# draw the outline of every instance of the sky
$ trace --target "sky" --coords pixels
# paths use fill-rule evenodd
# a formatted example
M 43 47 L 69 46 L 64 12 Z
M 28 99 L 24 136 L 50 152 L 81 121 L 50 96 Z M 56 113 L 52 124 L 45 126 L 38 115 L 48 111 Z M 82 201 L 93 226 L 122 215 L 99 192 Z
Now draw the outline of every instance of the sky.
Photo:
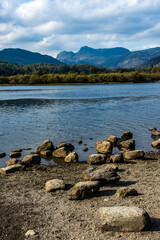
M 7 48 L 19 48 L 50 55 L 55 57 L 62 50 L 77 52 L 82 46 L 87 46 L 97 48 L 126 47 L 132 51 L 160 46 L 160 0 L 76 0 L 0 0 L 0 50 Z

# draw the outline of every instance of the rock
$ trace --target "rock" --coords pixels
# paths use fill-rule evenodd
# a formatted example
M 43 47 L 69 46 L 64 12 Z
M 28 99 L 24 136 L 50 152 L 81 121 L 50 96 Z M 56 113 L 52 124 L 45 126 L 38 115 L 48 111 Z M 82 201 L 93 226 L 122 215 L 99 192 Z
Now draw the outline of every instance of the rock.
M 36 232 L 33 230 L 28 230 L 25 234 L 26 237 L 29 237 L 34 236 L 38 234 L 38 232 Z
M 158 129 L 154 127 L 153 127 L 148 129 L 151 131 L 156 131 Z
M 160 149 L 160 139 L 159 139 L 156 141 L 152 142 L 151 146 L 156 149 Z
M 123 152 L 123 155 L 124 159 L 128 160 L 137 159 L 143 159 L 144 158 L 144 154 L 146 154 L 141 150 L 134 150 L 130 151 L 127 151 Z
M 17 164 L 21 164 L 21 161 L 15 158 L 12 158 L 10 159 L 5 162 L 7 166 L 9 166 Z
M 47 150 L 45 151 L 41 151 L 40 154 L 42 157 L 51 157 L 52 155 L 52 151 L 51 150 Z
M 154 130 L 156 131 L 152 131 L 151 134 L 153 137 L 157 137 L 160 136 L 160 130 Z
M 70 163 L 78 162 L 79 157 L 77 153 L 76 152 L 72 152 L 70 153 L 65 157 L 64 161 L 67 162 L 72 162 Z
M 118 148 L 121 150 L 135 150 L 135 141 L 133 140 L 124 140 L 126 141 L 121 141 L 117 143 Z
M 45 183 L 45 188 L 46 192 L 55 191 L 56 190 L 65 189 L 65 184 L 63 180 L 55 179 L 51 180 L 50 180 Z
M 22 149 L 13 149 L 10 151 L 15 152 L 22 152 Z
M 99 181 L 101 185 L 111 184 L 112 183 L 116 183 L 120 178 L 120 177 L 113 168 L 107 167 L 109 166 L 102 165 L 101 167 L 97 168 L 91 167 L 93 168 L 89 168 L 85 171 L 84 171 L 82 175 L 84 180 L 87 181 Z
M 103 140 L 100 140 L 96 142 L 96 148 L 98 152 L 98 153 L 107 154 L 111 154 L 112 152 L 113 147 L 111 142 Z
M 29 150 L 33 149 L 29 147 L 27 148 L 23 148 L 23 150 Z
M 81 139 L 77 141 L 79 142 L 77 143 L 82 144 L 82 140 Z
M 15 164 L 15 165 L 4 167 L 6 168 L 0 168 L 0 173 L 5 174 L 12 173 L 17 171 L 24 170 L 24 166 L 20 164 Z
M 88 148 L 86 147 L 82 149 L 85 153 L 86 152 L 88 151 Z
M 124 141 L 131 139 L 132 139 L 133 135 L 131 132 L 127 131 L 125 133 L 124 131 L 121 135 L 121 140 Z
M 50 140 L 46 140 L 36 149 L 36 153 L 40 153 L 41 151 L 45 151 L 49 150 L 53 152 L 54 151 L 54 147 L 52 142 Z
M 119 139 L 119 138 L 115 136 L 110 136 L 107 140 L 113 144 L 115 147 L 117 143 Z
M 118 206 L 116 207 L 102 207 L 98 210 L 95 218 L 96 224 L 97 226 L 103 230 L 107 231 L 132 232 L 137 232 L 145 230 L 149 230 L 151 227 L 151 221 L 149 216 L 147 212 L 144 210 L 140 208 L 133 206 Z
M 6 156 L 6 153 L 5 152 L 1 152 L 0 154 L 0 158 L 2 158 Z
M 91 154 L 93 155 L 89 155 L 87 163 L 91 165 L 102 164 L 106 163 L 106 155 L 102 154 Z
M 10 154 L 9 157 L 13 158 L 17 158 L 21 157 L 21 152 L 14 152 Z
M 135 188 L 126 187 L 122 187 L 117 190 L 115 195 L 118 197 L 135 196 L 139 195 L 138 194 L 137 190 L 133 189 Z
M 110 157 L 110 161 L 114 163 L 123 163 L 124 161 L 123 156 L 120 152 L 120 154 L 111 155 Z
M 26 164 L 24 165 L 38 164 L 40 163 L 41 159 L 41 158 L 39 154 L 30 154 L 28 155 L 27 155 L 23 158 L 22 163 Z
M 80 182 L 78 183 L 74 186 L 68 191 L 68 198 L 71 200 L 77 200 L 87 198 L 93 196 L 95 194 L 99 191 L 100 185 L 98 181 L 90 181 L 86 182 Z
M 58 158 L 65 158 L 71 151 L 64 147 L 60 147 L 62 148 L 59 148 L 53 151 L 52 156 Z
M 74 149 L 74 147 L 71 143 L 67 142 L 63 142 L 59 143 L 59 144 L 56 149 L 62 148 L 62 147 L 66 148 L 69 152 L 72 152 Z

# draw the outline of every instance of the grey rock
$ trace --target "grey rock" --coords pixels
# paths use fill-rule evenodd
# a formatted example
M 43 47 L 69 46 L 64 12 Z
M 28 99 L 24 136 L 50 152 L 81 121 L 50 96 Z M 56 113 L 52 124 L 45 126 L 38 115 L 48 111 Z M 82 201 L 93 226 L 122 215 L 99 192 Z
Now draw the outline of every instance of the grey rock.
M 134 150 L 130 151 L 127 151 L 123 152 L 123 155 L 124 159 L 128 160 L 137 159 L 143 159 L 144 158 L 144 154 L 146 154 L 141 150 Z
M 3 174 L 13 173 L 17 171 L 24 170 L 25 169 L 23 165 L 19 164 L 15 164 L 15 165 L 8 166 L 4 168 L 0 168 L 0 173 Z
M 111 155 L 110 157 L 110 161 L 114 163 L 123 163 L 124 161 L 123 156 L 120 152 L 120 154 Z
M 73 162 L 78 162 L 79 157 L 77 153 L 76 152 L 72 152 L 70 153 L 65 157 L 64 161 L 66 162 L 75 163 Z
M 107 231 L 128 232 L 137 232 L 145 230 L 149 230 L 151 227 L 151 221 L 149 216 L 147 212 L 144 210 L 140 208 L 132 206 L 128 207 L 129 206 L 119 206 L 115 207 L 101 207 L 97 212 L 95 219 L 96 225 L 103 230 Z
M 98 153 L 107 154 L 111 154 L 112 152 L 113 147 L 111 142 L 104 140 L 100 140 L 96 142 L 96 148 L 98 152 Z
M 89 155 L 87 162 L 88 164 L 93 165 L 103 164 L 106 163 L 106 155 L 102 154 L 91 154 L 93 155 Z
M 84 171 L 82 175 L 84 180 L 87 181 L 99 181 L 101 185 L 105 185 L 115 183 L 120 179 L 120 177 L 113 168 L 103 165 L 101 167 L 97 168 L 91 167 L 93 168 L 89 168 L 85 171 Z
M 27 155 L 23 158 L 22 163 L 26 164 L 24 165 L 38 164 L 40 163 L 41 159 L 41 158 L 39 154 L 30 154 L 28 155 Z
M 53 152 L 54 151 L 54 147 L 52 142 L 50 140 L 46 140 L 36 149 L 36 153 L 40 153 L 41 151 L 45 151 L 49 150 Z
M 1 152 L 0 154 L 0 158 L 4 158 L 6 155 L 6 153 L 5 152 Z
M 63 180 L 55 179 L 54 179 L 47 181 L 45 184 L 45 188 L 46 192 L 55 191 L 56 190 L 63 189 L 64 191 L 65 187 L 65 184 Z
M 159 139 L 156 141 L 152 142 L 151 146 L 156 149 L 160 149 L 160 139 Z
M 21 152 L 14 152 L 10 154 L 9 157 L 13 158 L 17 158 L 21 157 Z
M 92 196 L 98 192 L 99 191 L 100 185 L 98 181 L 89 181 L 87 182 L 80 182 L 78 183 L 74 186 L 68 191 L 68 198 L 71 200 L 80 200 L 86 198 L 88 198 Z
M 137 196 L 138 194 L 137 190 L 133 188 L 127 187 L 122 187 L 118 189 L 117 190 L 115 195 L 118 197 L 122 197 L 123 199 L 123 197 L 132 196 Z

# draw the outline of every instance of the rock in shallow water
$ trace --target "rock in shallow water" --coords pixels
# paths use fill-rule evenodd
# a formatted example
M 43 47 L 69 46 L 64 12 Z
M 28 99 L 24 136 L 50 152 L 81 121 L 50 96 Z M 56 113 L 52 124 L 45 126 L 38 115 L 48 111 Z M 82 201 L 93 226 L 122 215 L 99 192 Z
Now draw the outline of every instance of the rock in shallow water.
M 27 155 L 23 158 L 22 163 L 26 164 L 24 165 L 38 164 L 40 163 L 41 159 L 39 155 L 40 154 L 30 154 L 28 155 Z
M 151 146 L 156 149 L 160 149 L 160 139 L 159 139 L 156 141 L 152 142 Z
M 54 151 L 54 147 L 52 142 L 50 140 L 46 140 L 36 149 L 36 153 L 40 153 L 41 151 L 45 151 L 49 150 L 53 152 Z
M 68 198 L 71 200 L 79 200 L 91 197 L 98 192 L 100 187 L 100 183 L 97 181 L 89 181 L 87 182 L 80 182 L 78 183 L 74 186 L 68 191 Z
M 76 152 L 72 152 L 70 153 L 65 157 L 64 161 L 67 162 L 73 163 L 78 162 L 79 157 L 77 153 Z
M 98 153 L 107 154 L 111 154 L 112 152 L 113 147 L 111 142 L 104 140 L 100 140 L 96 142 L 96 148 Z
M 121 141 L 122 140 L 118 141 L 117 145 L 120 150 L 135 150 L 135 141 L 133 140 L 129 140 Z
M 71 151 L 68 149 L 64 147 L 60 147 L 62 148 L 59 148 L 54 151 L 53 150 L 52 156 L 56 158 L 65 158 Z
M 102 207 L 97 211 L 95 219 L 96 225 L 103 230 L 109 231 L 132 232 L 137 232 L 145 230 L 149 230 L 151 227 L 151 221 L 149 216 L 147 212 L 144 210 L 140 208 L 132 206 L 128 207 L 129 206 L 119 206 L 115 207 Z
M 0 154 L 0 158 L 2 158 L 6 156 L 6 153 L 5 152 L 1 152 Z
M 123 141 L 127 140 L 132 139 L 133 135 L 131 132 L 127 131 L 125 133 L 124 131 L 121 135 L 121 140 Z
M 10 154 L 9 157 L 13 158 L 17 158 L 21 157 L 21 152 L 14 152 Z

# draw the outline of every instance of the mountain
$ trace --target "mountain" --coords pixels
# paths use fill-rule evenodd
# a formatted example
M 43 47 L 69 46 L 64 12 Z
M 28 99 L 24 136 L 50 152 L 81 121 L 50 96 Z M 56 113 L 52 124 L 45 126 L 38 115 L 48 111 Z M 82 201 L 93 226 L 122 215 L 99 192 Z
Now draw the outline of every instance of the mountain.
M 50 56 L 46 55 L 41 55 L 40 53 L 36 53 L 29 51 L 21 49 L 7 48 L 9 49 L 4 49 L 0 51 L 0 59 L 1 61 L 5 61 L 9 62 L 16 63 L 24 65 L 39 63 L 47 63 L 45 64 L 51 63 L 56 65 L 60 65 L 63 64 L 58 60 Z
M 117 47 L 117 48 L 95 49 L 86 46 L 84 47 L 83 47 L 76 53 L 64 51 L 61 52 L 57 55 L 57 59 L 67 64 L 88 64 L 100 66 L 104 66 L 112 69 L 119 68 L 135 68 L 142 65 L 151 59 L 160 56 L 160 47 L 143 50 L 138 51 L 134 51 L 132 52 L 125 48 Z
M 153 67 L 159 65 L 160 63 L 160 56 L 152 58 L 146 62 L 142 65 L 139 67 L 144 68 Z

